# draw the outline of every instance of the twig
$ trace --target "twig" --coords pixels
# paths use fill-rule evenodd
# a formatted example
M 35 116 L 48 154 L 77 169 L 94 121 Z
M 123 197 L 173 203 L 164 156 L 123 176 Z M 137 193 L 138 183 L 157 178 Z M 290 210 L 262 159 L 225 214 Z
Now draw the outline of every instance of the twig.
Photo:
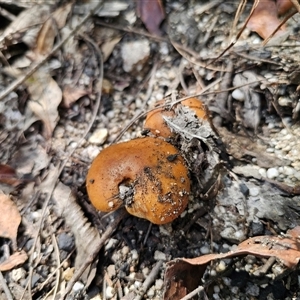
M 64 38 L 56 45 L 55 45 L 50 53 L 45 57 L 31 66 L 31 67 L 24 76 L 18 78 L 9 85 L 5 90 L 0 93 L 0 101 L 2 100 L 21 85 L 22 84 L 39 68 L 52 56 L 67 42 L 69 38 L 75 34 L 83 25 L 83 24 L 99 10 L 102 5 L 102 1 L 99 1 L 93 10 L 92 8 L 91 11 L 84 17 L 82 19 L 74 29 L 70 31 L 70 33 Z
M 60 257 L 58 245 L 56 239 L 55 234 L 52 234 L 51 239 L 52 239 L 52 243 L 54 247 L 56 260 L 57 262 L 57 266 L 61 265 L 60 264 Z M 59 288 L 60 280 L 60 271 L 58 268 L 56 271 L 56 279 L 55 288 L 53 294 L 53 300 L 55 300 L 56 295 Z
M 293 15 L 297 13 L 295 10 L 294 12 L 292 12 L 287 16 L 283 19 L 273 32 L 263 41 L 263 46 L 265 46 L 276 33 L 284 23 L 286 23 L 288 19 L 290 19 Z
M 87 258 L 84 265 L 81 266 L 74 274 L 72 278 L 69 282 L 64 293 L 60 299 L 64 299 L 72 289 L 72 288 L 75 283 L 86 269 L 94 260 L 97 256 L 99 252 L 108 238 L 110 237 L 117 227 L 119 223 L 123 218 L 126 214 L 126 210 L 125 209 L 121 209 L 115 212 L 114 213 L 114 221 L 108 225 L 105 232 L 102 235 L 96 248 L 95 248 L 93 253 L 89 256 Z
M 150 273 L 144 282 L 141 289 L 140 293 L 141 294 L 137 296 L 135 300 L 140 300 L 144 297 L 143 296 L 147 291 L 156 278 L 163 264 L 163 261 L 161 260 L 159 261 L 158 261 L 151 271 Z
M 204 290 L 203 286 L 200 286 L 188 294 L 184 297 L 179 300 L 187 300 L 191 299 L 196 295 L 200 293 L 204 292 Z
M 0 270 L 0 283 L 2 287 L 2 288 L 4 291 L 7 298 L 7 300 L 13 300 L 13 297 L 7 285 L 5 278 L 4 278 L 2 273 Z

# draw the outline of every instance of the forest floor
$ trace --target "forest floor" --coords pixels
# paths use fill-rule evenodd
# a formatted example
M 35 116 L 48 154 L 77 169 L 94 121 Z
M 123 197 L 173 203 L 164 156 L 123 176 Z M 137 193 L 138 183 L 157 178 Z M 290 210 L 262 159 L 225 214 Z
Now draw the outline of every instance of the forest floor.
M 299 124 L 300 96 L 300 14 L 296 13 L 287 20 L 282 34 L 276 35 L 266 44 L 258 34 L 244 26 L 253 5 L 249 3 L 237 14 L 244 1 L 152 1 L 156 11 L 151 9 L 148 1 L 88 1 L 64 2 L 0 1 L 0 191 L 0 299 L 173 299 L 300 299 L 300 275 L 298 263 L 300 256 L 300 130 Z M 175 108 L 175 117 L 165 121 L 177 137 L 169 139 L 188 162 L 191 185 L 187 209 L 171 223 L 158 225 L 129 214 L 123 208 L 111 213 L 97 212 L 90 202 L 86 189 L 86 175 L 93 160 L 104 149 L 116 143 L 151 135 L 144 127 L 145 116 L 161 99 L 168 110 L 186 97 L 195 97 L 205 103 L 210 122 L 196 119 L 190 114 L 182 116 L 184 109 Z M 273 20 L 275 16 L 268 12 L 264 16 Z

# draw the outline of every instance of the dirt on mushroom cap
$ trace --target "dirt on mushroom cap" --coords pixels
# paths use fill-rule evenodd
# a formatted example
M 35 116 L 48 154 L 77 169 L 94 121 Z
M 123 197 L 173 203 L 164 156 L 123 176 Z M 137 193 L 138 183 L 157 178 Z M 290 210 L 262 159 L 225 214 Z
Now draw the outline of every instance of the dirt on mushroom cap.
M 190 190 L 190 182 L 187 168 L 183 159 L 179 154 L 179 150 L 170 144 L 158 138 L 146 137 L 125 142 L 113 145 L 103 150 L 96 158 L 92 164 L 87 176 L 87 190 L 92 204 L 99 210 L 107 212 L 112 211 L 124 205 L 129 213 L 136 216 L 147 219 L 156 224 L 162 224 L 171 222 L 181 214 L 185 208 L 188 202 L 188 197 Z M 131 198 L 122 200 L 119 196 L 119 189 L 122 184 L 128 187 L 134 192 Z

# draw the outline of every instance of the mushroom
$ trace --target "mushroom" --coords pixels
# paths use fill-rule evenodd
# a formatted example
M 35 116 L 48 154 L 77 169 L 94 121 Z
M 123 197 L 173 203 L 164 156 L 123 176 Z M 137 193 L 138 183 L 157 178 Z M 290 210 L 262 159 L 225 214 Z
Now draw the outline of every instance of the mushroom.
M 147 219 L 155 224 L 163 224 L 171 222 L 181 214 L 187 205 L 190 189 L 190 180 L 188 176 L 188 171 L 184 160 L 175 147 L 159 138 L 147 137 L 132 140 L 112 145 L 103 150 L 94 160 L 88 172 L 86 183 L 88 195 L 93 205 L 99 210 L 105 212 L 113 211 L 124 205 L 128 212 L 133 215 L 138 217 Z
M 163 116 L 168 117 L 172 117 L 176 114 L 172 106 L 171 111 L 166 108 L 158 108 L 148 113 L 145 121 L 144 128 L 149 131 L 156 136 L 160 136 L 165 138 L 169 138 L 174 136 L 170 129 L 163 119 Z M 196 116 L 200 119 L 204 119 L 204 120 L 208 119 L 208 115 L 206 107 L 203 104 L 199 99 L 193 97 L 188 99 L 184 100 L 174 106 L 176 107 L 180 105 L 186 106 L 193 110 Z M 164 105 L 164 100 L 156 102 L 156 106 Z

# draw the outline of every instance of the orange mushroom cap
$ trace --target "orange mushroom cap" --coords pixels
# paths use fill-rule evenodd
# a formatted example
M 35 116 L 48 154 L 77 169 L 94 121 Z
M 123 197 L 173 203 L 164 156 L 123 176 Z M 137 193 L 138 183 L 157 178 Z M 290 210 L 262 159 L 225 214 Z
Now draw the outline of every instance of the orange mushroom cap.
M 94 160 L 87 174 L 87 192 L 92 203 L 98 210 L 106 212 L 112 211 L 124 205 L 128 212 L 133 215 L 138 217 L 147 219 L 153 223 L 158 224 L 163 224 L 171 222 L 181 214 L 187 205 L 190 188 L 190 181 L 188 175 L 188 171 L 183 158 L 174 146 L 158 138 L 147 137 L 117 144 L 110 146 L 102 151 Z M 130 195 L 126 199 L 122 199 L 121 191 L 122 187 L 130 191 Z
M 145 121 L 144 128 L 150 131 L 153 135 L 162 137 L 167 138 L 174 136 L 170 129 L 162 117 L 172 117 L 175 115 L 175 111 L 173 109 L 169 110 L 165 108 L 158 108 L 148 113 Z M 207 109 L 199 99 L 193 97 L 182 101 L 175 106 L 181 105 L 186 106 L 193 110 L 198 118 L 206 120 L 208 117 Z M 164 104 L 164 100 L 156 102 L 156 106 Z

